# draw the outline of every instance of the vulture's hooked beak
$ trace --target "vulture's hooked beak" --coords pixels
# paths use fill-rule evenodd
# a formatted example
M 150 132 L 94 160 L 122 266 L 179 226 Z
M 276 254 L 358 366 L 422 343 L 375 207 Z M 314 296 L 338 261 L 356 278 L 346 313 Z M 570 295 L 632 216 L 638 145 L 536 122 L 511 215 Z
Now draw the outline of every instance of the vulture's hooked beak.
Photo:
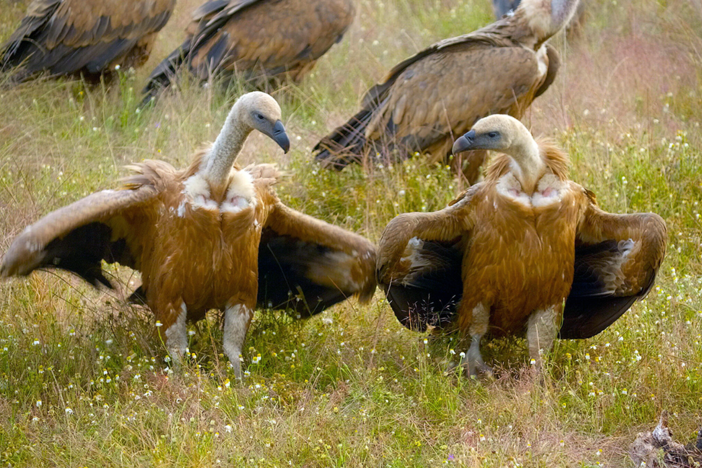
M 454 143 L 452 150 L 453 154 L 455 154 L 472 149 L 475 141 L 476 132 L 473 130 L 471 130 L 465 134 L 461 137 L 457 139 Z
M 271 137 L 283 150 L 285 154 L 288 152 L 290 147 L 290 142 L 285 130 L 284 126 L 280 120 L 277 120 L 274 125 Z

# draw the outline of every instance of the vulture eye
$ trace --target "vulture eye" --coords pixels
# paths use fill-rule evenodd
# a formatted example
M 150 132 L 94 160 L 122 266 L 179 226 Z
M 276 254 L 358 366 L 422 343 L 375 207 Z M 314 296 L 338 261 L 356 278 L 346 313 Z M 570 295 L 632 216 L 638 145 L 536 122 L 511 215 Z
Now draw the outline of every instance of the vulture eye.
M 266 120 L 265 119 L 263 115 L 259 113 L 256 113 L 254 114 L 256 119 L 260 121 Z
M 493 132 L 489 132 L 488 135 L 489 138 L 497 138 L 499 135 L 499 133 L 494 131 Z

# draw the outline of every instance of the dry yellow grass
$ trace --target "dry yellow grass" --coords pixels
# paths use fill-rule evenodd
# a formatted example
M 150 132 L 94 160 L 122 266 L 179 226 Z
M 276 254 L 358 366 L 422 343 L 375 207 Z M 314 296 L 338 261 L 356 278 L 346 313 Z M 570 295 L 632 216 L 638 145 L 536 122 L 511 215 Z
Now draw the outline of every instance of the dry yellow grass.
M 637 431 L 652 428 L 661 409 L 668 409 L 676 439 L 687 442 L 702 421 L 702 234 L 699 203 L 702 199 L 702 82 L 702 11 L 686 0 L 626 2 L 592 0 L 583 31 L 574 39 L 554 38 L 566 61 L 555 85 L 533 105 L 525 121 L 536 131 L 554 138 L 569 151 L 573 161 L 572 178 L 594 190 L 608 211 L 655 211 L 667 219 L 670 235 L 669 253 L 653 292 L 608 330 L 590 340 L 559 342 L 551 356 L 544 385 L 535 384 L 528 376 L 527 353 L 522 339 L 491 341 L 484 356 L 498 367 L 498 380 L 477 382 L 443 373 L 457 337 L 432 340 L 401 328 L 379 292 L 367 308 L 350 301 L 303 323 L 279 314 L 258 314 L 247 342 L 246 363 L 249 374 L 243 386 L 235 385 L 221 353 L 221 334 L 216 314 L 192 327 L 190 362 L 182 376 L 164 373 L 163 346 L 151 337 L 151 315 L 122 303 L 133 275 L 126 269 L 114 270 L 124 287 L 115 293 L 95 292 L 69 275 L 42 273 L 0 284 L 0 461 L 10 466 L 438 466 L 632 466 L 626 453 Z M 72 81 L 38 81 L 0 92 L 0 253 L 20 230 L 40 216 L 97 189 L 110 187 L 126 162 L 158 157 L 183 166 L 196 146 L 215 137 L 238 90 L 220 92 L 191 85 L 162 100 L 154 109 L 136 113 L 139 91 L 152 67 L 181 41 L 188 14 L 199 1 L 180 1 L 146 68 L 125 75 L 113 89 L 89 88 Z M 377 239 L 386 223 L 400 211 L 441 209 L 460 189 L 448 171 L 419 161 L 366 174 L 355 168 L 339 173 L 322 172 L 309 160 L 315 141 L 354 112 L 362 93 L 396 62 L 438 39 L 470 31 L 492 20 L 488 0 L 361 0 L 355 26 L 301 85 L 278 93 L 294 149 L 285 156 L 267 139 L 253 135 L 246 147 L 243 162 L 276 162 L 291 175 L 277 187 L 282 199 L 296 208 Z M 23 14 L 23 4 L 0 0 L 0 38 L 7 38 Z

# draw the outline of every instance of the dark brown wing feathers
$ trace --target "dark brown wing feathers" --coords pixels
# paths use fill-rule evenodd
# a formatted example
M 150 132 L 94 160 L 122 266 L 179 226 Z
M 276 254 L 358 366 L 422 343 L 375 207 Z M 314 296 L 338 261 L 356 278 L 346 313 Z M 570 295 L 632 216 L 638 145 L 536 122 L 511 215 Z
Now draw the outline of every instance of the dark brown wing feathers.
M 2 70 L 6 71 L 18 66 L 22 68 L 12 77 L 16 81 L 21 81 L 40 71 L 47 70 L 51 75 L 70 74 L 83 72 L 89 75 L 103 73 L 110 65 L 140 66 L 148 57 L 154 36 L 168 21 L 175 5 L 175 0 L 35 0 L 29 7 L 26 15 L 19 27 L 0 51 Z
M 27 228 L 14 241 L 3 258 L 0 268 L 0 276 L 27 275 L 38 268 L 59 268 L 74 272 L 96 286 L 99 282 L 110 287 L 109 281 L 102 275 L 101 260 L 111 263 L 116 262 L 138 269 L 141 245 L 139 239 L 142 221 L 148 216 L 150 204 L 163 187 L 162 176 L 173 172 L 171 167 L 165 163 L 148 161 L 132 167 L 136 174 L 124 180 L 124 187 L 119 190 L 105 190 L 95 193 L 51 213 Z
M 296 81 L 309 71 L 317 60 L 335 43 L 339 41 L 352 22 L 355 12 L 353 0 L 234 0 L 228 1 L 214 0 L 204 4 L 195 12 L 193 21 L 188 28 L 188 36 L 182 45 L 174 51 L 153 71 L 143 92 L 146 93 L 145 102 L 169 85 L 181 67 L 185 66 L 198 79 L 207 80 L 214 75 L 230 76 L 234 73 L 257 84 L 274 77 L 286 77 Z
M 666 251 L 667 231 L 665 223 L 661 217 L 653 213 L 619 214 L 606 213 L 599 208 L 592 193 L 586 190 L 584 197 L 587 201 L 587 208 L 578 229 L 576 244 L 575 273 L 571 293 L 566 303 L 561 334 L 561 338 L 586 338 L 598 334 L 621 316 L 637 300 L 646 296 L 653 285 Z
M 344 300 L 353 295 L 358 295 L 361 301 L 369 301 L 376 287 L 375 274 L 376 250 L 372 243 L 360 236 L 288 208 L 276 199 L 263 231 L 259 252 L 259 287 L 258 302 L 260 306 L 271 308 L 291 308 L 304 316 L 315 314 L 336 303 Z

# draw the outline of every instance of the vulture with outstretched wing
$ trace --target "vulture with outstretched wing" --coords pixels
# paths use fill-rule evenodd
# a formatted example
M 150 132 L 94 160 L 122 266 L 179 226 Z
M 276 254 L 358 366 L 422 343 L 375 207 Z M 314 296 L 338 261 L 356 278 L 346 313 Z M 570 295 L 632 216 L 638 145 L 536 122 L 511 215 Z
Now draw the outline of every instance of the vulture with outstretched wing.
M 231 76 L 235 74 L 256 85 L 267 83 L 272 79 L 289 79 L 296 83 L 315 66 L 316 61 L 336 43 L 340 41 L 352 22 L 355 14 L 354 0 L 210 0 L 195 11 L 184 42 L 156 67 L 143 91 L 146 95 L 145 103 L 171 84 L 177 73 L 184 68 L 199 80 L 206 81 L 216 75 Z
M 454 139 L 467 131 L 481 117 L 499 113 L 521 118 L 533 100 L 545 92 L 554 80 L 560 63 L 557 51 L 545 42 L 566 24 L 578 4 L 578 0 L 524 0 L 515 13 L 470 34 L 440 41 L 395 66 L 383 82 L 370 89 L 363 99 L 361 110 L 347 122 L 322 139 L 315 147 L 316 159 L 326 167 L 339 169 L 367 158 L 399 161 L 420 153 L 429 155 L 433 161 L 442 161 L 450 155 Z M 474 151 L 466 155 L 455 155 L 452 164 L 455 170 L 463 173 L 471 184 L 478 179 L 487 151 Z
M 233 164 L 248 134 L 255 129 L 269 136 L 287 152 L 290 142 L 280 119 L 281 111 L 275 100 L 263 92 L 248 93 L 237 100 L 211 149 L 198 153 L 188 168 L 179 171 L 163 161 L 147 161 L 131 166 L 132 173 L 117 190 L 103 190 L 51 213 L 27 228 L 12 243 L 0 266 L 0 277 L 27 275 L 37 269 L 58 268 L 74 272 L 93 284 L 111 286 L 102 269 L 102 262 L 123 264 L 141 272 L 142 285 L 136 295 L 154 312 L 170 355 L 178 363 L 187 346 L 186 320 L 198 320 L 210 309 L 224 310 L 224 350 L 239 378 L 241 374 L 239 356 L 255 307 L 296 310 L 300 315 L 310 316 L 355 294 L 368 301 L 375 290 L 375 247 L 363 237 L 305 215 L 283 205 L 272 188 L 278 177 L 278 171 L 271 165 L 255 165 L 240 169 Z
M 21 82 L 43 70 L 53 76 L 82 74 L 86 79 L 94 80 L 117 65 L 128 67 L 141 66 L 146 62 L 157 34 L 167 23 L 175 6 L 176 0 L 34 0 L 29 6 L 26 14 L 18 28 L 0 50 L 0 69 L 5 72 L 15 70 L 10 81 Z
M 378 278 L 398 319 L 409 329 L 424 330 L 429 326 L 444 328 L 456 324 L 462 333 L 470 335 L 471 345 L 463 361 L 473 376 L 478 371 L 489 371 L 480 354 L 479 341 L 488 330 L 495 335 L 518 333 L 526 329 L 530 356 L 540 368 L 542 351 L 549 352 L 556 337 L 576 339 L 594 336 L 609 326 L 650 290 L 665 253 L 667 236 L 665 223 L 658 215 L 650 213 L 611 214 L 599 209 L 593 194 L 567 178 L 567 156 L 553 146 L 535 141 L 523 124 L 508 115 L 493 115 L 478 121 L 470 132 L 457 140 L 453 148 L 455 152 L 478 149 L 502 152 L 489 167 L 484 181 L 473 186 L 447 208 L 433 213 L 405 213 L 393 219 L 385 229 L 379 245 L 377 269 Z

